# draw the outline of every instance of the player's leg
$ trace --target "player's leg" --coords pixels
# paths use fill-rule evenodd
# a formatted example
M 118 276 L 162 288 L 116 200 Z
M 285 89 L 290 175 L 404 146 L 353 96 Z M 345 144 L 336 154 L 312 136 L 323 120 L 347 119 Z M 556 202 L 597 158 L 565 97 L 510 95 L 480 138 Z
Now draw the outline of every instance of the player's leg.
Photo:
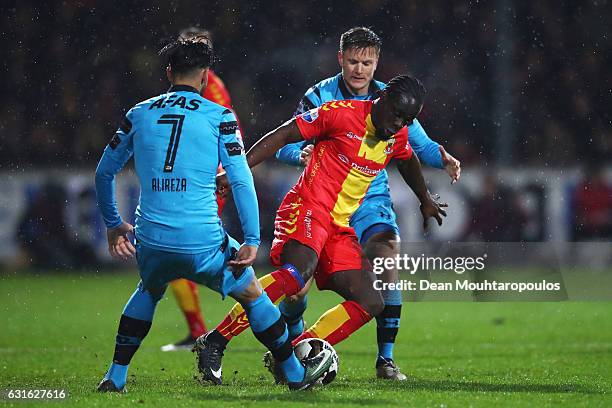
M 287 296 L 292 296 L 300 292 L 304 287 L 309 278 L 313 273 L 318 258 L 315 251 L 292 240 L 286 244 L 288 256 L 280 260 L 283 266 L 259 279 L 260 284 L 273 303 L 277 304 Z M 244 308 L 237 302 L 217 327 L 206 335 L 208 339 L 224 348 L 232 338 L 240 334 L 250 326 Z
M 116 337 L 116 342 L 114 354 L 112 362 L 104 378 L 98 387 L 98 391 L 123 391 L 127 380 L 127 376 L 128 368 L 132 358 L 138 349 L 141 343 L 148 333 L 151 327 L 155 308 L 158 302 L 163 296 L 165 288 L 154 290 L 145 289 L 141 281 L 125 306 L 121 316 Z
M 288 382 L 295 383 L 300 383 L 304 380 L 305 370 L 301 363 L 296 358 L 289 338 L 287 328 L 283 318 L 279 310 L 275 307 L 265 291 L 263 291 L 258 281 L 253 277 L 252 282 L 248 289 L 240 293 L 233 293 L 232 296 L 241 304 L 244 309 L 254 335 L 268 349 L 279 363 Z
M 184 339 L 177 342 L 165 345 L 161 347 L 161 351 L 167 351 L 190 350 L 192 349 L 196 339 L 208 331 L 204 321 L 200 306 L 199 293 L 197 285 L 193 282 L 186 279 L 178 279 L 170 282 L 170 287 L 185 318 L 189 329 L 189 333 Z M 226 201 L 217 191 L 216 196 L 216 200 L 218 208 L 218 214 L 220 218 L 226 203 Z M 224 170 L 219 165 L 219 171 Z
M 170 282 L 170 287 L 185 318 L 189 329 L 189 334 L 183 339 L 177 342 L 165 345 L 161 347 L 161 351 L 167 351 L 190 350 L 198 337 L 207 332 L 200 307 L 200 302 L 197 284 L 186 279 L 178 279 Z
M 306 295 L 312 282 L 312 278 L 305 282 L 305 286 L 295 295 L 286 297 L 283 293 L 289 292 L 285 290 L 286 285 L 281 286 L 277 284 L 283 279 L 278 276 L 278 270 L 259 279 L 260 284 L 268 294 L 273 303 L 278 305 L 288 327 L 290 339 L 293 339 L 301 334 L 304 330 L 303 317 L 307 302 Z M 233 337 L 237 336 L 249 327 L 249 323 L 244 310 L 240 303 L 236 303 L 225 317 L 209 335 L 211 340 L 215 341 L 225 347 Z
M 151 328 L 153 317 L 157 303 L 162 298 L 168 282 L 173 278 L 165 279 L 165 271 L 178 271 L 190 267 L 192 259 L 189 255 L 168 253 L 137 245 L 137 258 L 141 277 L 141 281 L 125 306 L 121 316 L 117 333 L 113 360 L 104 378 L 98 387 L 98 391 L 123 391 L 126 383 L 128 368 L 132 358 Z
M 260 284 L 267 296 L 273 304 L 279 302 L 287 296 L 293 296 L 304 288 L 305 283 L 314 272 L 317 262 L 317 255 L 315 251 L 296 241 L 292 240 L 283 245 L 284 248 L 279 255 L 279 260 L 284 266 L 259 279 Z M 241 333 L 249 327 L 249 321 L 247 312 L 241 303 L 236 303 L 218 326 L 197 340 L 196 346 L 203 350 L 202 354 L 204 362 L 199 366 L 205 380 L 218 385 L 221 381 L 221 377 L 217 375 L 221 369 L 221 360 L 225 349 L 230 340 Z
M 276 303 L 288 296 L 293 296 L 302 290 L 306 283 L 313 275 L 318 262 L 318 257 L 327 239 L 328 234 L 329 222 L 322 223 L 314 216 L 316 208 L 305 208 L 302 199 L 289 193 L 279 208 L 275 222 L 275 238 L 270 253 L 271 263 L 280 268 L 260 279 L 261 285 L 272 302 Z M 214 374 L 221 366 L 221 358 L 226 346 L 232 338 L 245 330 L 249 323 L 244 307 L 237 303 L 219 325 L 205 336 L 199 338 L 196 343 L 203 351 L 202 355 L 209 354 L 210 358 L 205 359 L 211 363 L 208 367 L 199 366 L 205 377 L 207 372 Z M 210 382 L 216 383 L 215 379 L 211 377 Z
M 307 294 L 313 281 L 312 277 L 306 284 L 304 288 L 296 295 L 287 297 L 279 303 L 279 309 L 287 324 L 289 333 L 289 339 L 295 339 L 304 332 L 304 320 L 303 315 L 307 306 Z
M 200 306 L 199 292 L 197 284 L 186 279 L 177 279 L 169 283 L 170 287 L 181 310 L 186 320 L 189 330 L 189 334 L 183 339 L 177 342 L 165 345 L 161 347 L 161 351 L 167 351 L 190 350 L 192 349 L 196 339 L 208 331 L 204 321 Z M 216 196 L 216 200 L 218 208 L 218 214 L 220 218 L 226 203 L 226 201 L 217 191 Z M 219 165 L 219 171 L 224 170 Z
M 302 340 L 309 338 L 321 338 L 334 345 L 348 337 L 368 322 L 375 316 L 382 312 L 384 305 L 380 292 L 373 289 L 374 275 L 365 268 L 341 271 L 328 270 L 326 271 L 321 268 L 325 263 L 333 268 L 334 264 L 327 259 L 324 249 L 316 276 L 318 288 L 333 290 L 346 300 L 325 312 L 314 325 L 292 341 L 294 346 Z M 273 374 L 278 382 L 282 382 L 277 370 L 275 361 L 268 356 L 264 356 L 264 362 L 269 371 Z M 336 248 L 332 252 L 339 252 L 339 257 L 347 259 L 355 259 L 355 256 L 347 258 Z M 359 251 L 356 251 L 356 258 L 359 259 Z
M 237 273 L 226 266 L 230 258 L 226 253 L 224 258 L 216 257 L 223 261 L 223 282 L 221 288 L 217 289 L 214 283 L 205 281 L 210 287 L 224 294 L 228 293 L 237 300 L 244 310 L 247 318 L 251 323 L 251 327 L 256 338 L 269 349 L 279 363 L 291 388 L 300 389 L 310 384 L 324 372 L 322 368 L 331 364 L 331 360 L 327 356 L 322 356 L 304 367 L 296 358 L 289 338 L 286 325 L 278 309 L 256 279 L 252 267 Z M 211 353 L 198 342 L 196 346 L 198 353 L 198 364 L 204 380 L 211 381 L 207 376 L 207 372 L 210 367 L 210 361 Z M 221 384 L 221 368 L 220 363 L 212 374 L 218 379 L 212 383 Z M 234 240 L 230 240 L 230 248 L 238 248 L 238 244 Z M 295 294 L 300 289 L 294 289 Z M 296 252 L 301 253 L 298 248 Z
M 399 254 L 400 246 L 399 228 L 396 222 L 396 216 L 393 210 L 390 197 L 384 197 L 367 198 L 353 216 L 351 222 L 367 257 L 371 262 L 374 258 L 389 257 L 394 258 Z M 406 380 L 406 377 L 395 364 L 393 357 L 393 353 L 396 337 L 399 330 L 402 305 L 402 295 L 400 290 L 384 290 L 382 294 L 385 305 L 383 312 L 376 317 L 378 353 L 375 366 L 378 378 L 401 380 Z M 380 278 L 385 282 L 396 282 L 398 278 L 397 270 L 394 268 L 385 270 Z
M 343 297 L 345 301 L 324 313 L 316 323 L 293 341 L 294 345 L 306 338 L 321 338 L 334 345 L 345 339 L 368 322 L 375 316 L 381 313 L 384 307 L 383 301 L 380 293 L 373 288 L 374 279 L 371 273 L 363 270 L 349 270 L 334 272 L 327 281 L 326 288 L 332 290 Z
M 361 249 L 353 230 L 340 228 L 337 233 L 328 240 L 322 252 L 316 275 L 318 288 L 333 290 L 346 300 L 342 303 L 324 313 L 316 323 L 300 336 L 294 340 L 294 344 L 305 338 L 314 337 L 325 339 L 333 345 L 343 340 L 370 320 L 382 312 L 384 306 L 381 294 L 375 290 L 373 284 L 375 277 L 364 260 Z
M 281 267 L 267 275 L 260 277 L 259 281 L 263 289 L 268 295 L 271 301 L 276 304 L 288 296 L 294 295 L 303 289 L 305 283 L 302 276 L 298 271 L 302 270 L 306 273 L 314 268 L 311 261 L 302 262 L 302 259 L 296 259 L 294 264 L 287 262 Z M 249 323 L 244 308 L 238 303 L 236 303 L 222 321 L 206 336 L 211 340 L 224 347 L 236 336 L 248 329 Z M 295 252 L 296 258 L 301 258 L 316 257 L 316 253 L 307 247 L 304 247 Z M 301 251 L 306 252 L 300 256 Z
M 380 378 L 400 380 L 405 380 L 406 376 L 401 372 L 394 362 L 393 353 L 396 337 L 399 330 L 402 305 L 402 295 L 400 290 L 384 290 L 382 294 L 385 306 L 383 311 L 380 315 L 376 317 L 377 323 L 377 332 L 378 354 L 376 363 L 377 375 Z M 366 235 L 367 239 L 364 246 L 365 251 L 369 259 L 373 259 L 377 257 L 395 257 L 399 252 L 399 236 L 393 231 L 376 232 L 370 236 Z M 398 282 L 398 276 L 397 269 L 392 268 L 390 269 L 385 269 L 381 277 L 384 282 Z

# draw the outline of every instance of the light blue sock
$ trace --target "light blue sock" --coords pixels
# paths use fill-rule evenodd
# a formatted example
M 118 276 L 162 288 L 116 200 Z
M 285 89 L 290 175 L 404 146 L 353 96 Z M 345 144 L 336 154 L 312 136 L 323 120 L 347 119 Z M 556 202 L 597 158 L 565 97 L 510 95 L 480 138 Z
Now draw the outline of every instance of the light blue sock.
M 393 360 L 393 352 L 395 344 L 395 339 L 399 329 L 400 323 L 401 309 L 402 299 L 400 290 L 389 290 L 383 292 L 383 298 L 385 306 L 382 313 L 376 317 L 377 325 L 377 333 L 378 351 L 377 364 L 385 361 L 383 360 Z
M 304 378 L 305 370 L 301 363 L 297 360 L 290 342 L 288 338 L 288 333 L 286 325 L 277 307 L 272 302 L 264 291 L 261 296 L 252 302 L 242 304 L 254 334 L 258 340 L 270 350 L 283 369 L 286 378 L 288 382 L 301 382 Z
M 115 343 L 115 349 L 113 358 L 113 362 L 107 372 L 105 378 L 112 380 L 115 385 L 120 389 L 124 387 L 126 382 L 128 369 L 131 359 L 138 349 L 142 341 L 149 332 L 156 305 L 163 295 L 163 289 L 155 295 L 144 289 L 142 282 L 140 282 L 124 308 L 123 314 L 121 315 Z
M 304 330 L 303 315 L 307 306 L 307 297 L 305 296 L 295 301 L 291 301 L 284 300 L 279 305 L 279 309 L 287 324 L 289 335 L 289 339 L 292 340 L 300 336 Z
M 296 357 L 294 353 L 291 353 L 290 357 L 283 361 L 278 362 L 282 368 L 288 382 L 299 382 L 303 381 L 305 374 L 305 370 L 303 365 L 299 361 Z

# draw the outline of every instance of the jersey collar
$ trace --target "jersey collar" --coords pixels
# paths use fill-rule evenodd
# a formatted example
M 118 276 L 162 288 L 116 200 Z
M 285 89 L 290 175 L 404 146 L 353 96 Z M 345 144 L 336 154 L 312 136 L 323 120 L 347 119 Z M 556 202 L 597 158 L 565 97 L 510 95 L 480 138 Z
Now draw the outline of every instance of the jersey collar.
M 168 93 L 173 92 L 179 92 L 183 91 L 188 92 L 193 92 L 199 94 L 199 93 L 196 88 L 186 85 L 173 85 L 169 88 Z
M 381 89 L 376 80 L 372 79 L 369 86 L 368 92 L 371 97 L 375 97 L 377 92 Z
M 339 77 L 338 86 L 344 100 L 352 99 L 352 94 L 348 89 L 346 86 L 345 82 L 341 73 L 340 72 Z

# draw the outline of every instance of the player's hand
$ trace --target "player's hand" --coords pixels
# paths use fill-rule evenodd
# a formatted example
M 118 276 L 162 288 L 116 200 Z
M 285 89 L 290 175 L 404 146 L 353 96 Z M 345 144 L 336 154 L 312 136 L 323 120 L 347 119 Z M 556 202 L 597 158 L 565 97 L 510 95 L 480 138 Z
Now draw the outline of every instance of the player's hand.
M 421 213 L 423 217 L 423 228 L 427 231 L 427 220 L 431 217 L 435 218 L 439 226 L 443 225 L 442 224 L 442 216 L 446 217 L 446 212 L 443 208 L 449 207 L 447 203 L 440 203 L 439 199 L 440 199 L 439 195 L 432 195 L 430 192 L 428 195 L 428 199 L 421 203 L 420 208 Z
M 447 152 L 445 151 L 444 147 L 440 144 L 439 149 L 441 154 L 443 167 L 446 171 L 451 179 L 451 184 L 453 184 L 459 180 L 461 175 L 461 165 L 460 161 L 455 158 Z
M 252 265 L 256 259 L 258 247 L 246 245 L 242 245 L 238 251 L 235 258 L 232 260 L 228 261 L 228 265 L 232 267 L 236 271 L 240 270 Z
M 312 153 L 314 149 L 314 145 L 310 144 L 303 148 L 300 154 L 300 158 L 299 158 L 301 166 L 307 166 L 312 157 Z
M 131 224 L 124 222 L 121 225 L 113 229 L 107 230 L 107 236 L 110 256 L 118 259 L 127 260 L 135 255 L 136 251 L 127 234 L 133 234 L 134 228 Z
M 216 179 L 217 192 L 221 198 L 225 199 L 231 192 L 231 187 L 228 180 L 227 175 L 225 171 L 224 171 L 217 174 Z

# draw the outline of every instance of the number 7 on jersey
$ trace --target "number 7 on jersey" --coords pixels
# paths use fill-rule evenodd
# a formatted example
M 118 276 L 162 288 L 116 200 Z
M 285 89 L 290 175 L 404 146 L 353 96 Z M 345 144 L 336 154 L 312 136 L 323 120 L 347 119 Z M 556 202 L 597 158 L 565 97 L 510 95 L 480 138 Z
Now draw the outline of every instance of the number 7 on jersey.
M 183 125 L 185 115 L 168 114 L 163 114 L 157 122 L 158 124 L 167 125 L 172 125 L 171 133 L 165 161 L 164 165 L 163 172 L 172 172 L 177 152 Z

